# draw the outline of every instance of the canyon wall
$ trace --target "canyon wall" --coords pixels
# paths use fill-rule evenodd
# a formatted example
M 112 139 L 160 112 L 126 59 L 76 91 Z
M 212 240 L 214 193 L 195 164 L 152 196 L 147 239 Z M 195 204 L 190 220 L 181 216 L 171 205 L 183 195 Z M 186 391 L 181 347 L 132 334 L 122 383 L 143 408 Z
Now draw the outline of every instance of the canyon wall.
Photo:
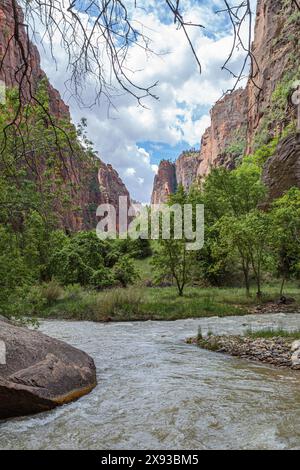
M 205 132 L 202 138 L 200 150 L 195 159 L 197 163 L 196 176 L 190 177 L 194 172 L 180 163 L 181 156 L 175 165 L 181 167 L 180 176 L 180 181 L 186 181 L 184 185 L 188 190 L 192 183 L 199 183 L 201 179 L 206 177 L 212 168 L 220 166 L 232 169 L 244 155 L 252 153 L 257 147 L 266 143 L 273 137 L 279 136 L 284 128 L 295 118 L 296 110 L 291 106 L 283 90 L 280 96 L 274 98 L 274 92 L 281 83 L 283 88 L 289 86 L 295 81 L 300 79 L 300 13 L 295 3 L 287 0 L 258 0 L 257 9 L 254 40 L 252 46 L 252 53 L 254 58 L 252 78 L 248 80 L 246 88 L 237 90 L 217 102 L 211 110 L 211 125 Z M 264 172 L 264 180 L 273 187 L 277 185 L 274 170 L 275 166 L 280 172 L 280 155 L 276 153 L 277 164 L 273 167 L 269 161 Z M 164 178 L 164 172 L 158 174 L 155 183 L 156 187 L 163 187 L 165 180 L 160 181 L 160 177 Z M 293 171 L 286 162 L 284 172 Z M 286 187 L 282 187 L 277 194 L 281 194 Z M 272 167 L 272 176 L 267 171 Z M 290 149 L 283 154 L 290 154 Z M 297 184 L 300 186 L 300 178 Z
M 186 191 L 188 190 L 194 182 L 197 175 L 197 170 L 199 166 L 200 159 L 199 156 L 199 152 L 195 151 L 191 151 L 189 152 L 183 152 L 175 162 L 176 174 L 176 182 L 177 186 L 182 185 Z
M 69 124 L 71 130 L 74 131 L 70 116 L 69 109 L 62 99 L 58 91 L 53 88 L 42 69 L 40 63 L 40 56 L 36 46 L 30 42 L 24 25 L 24 17 L 21 9 L 14 10 L 12 0 L 1 0 L 0 9 L 0 80 L 4 81 L 8 88 L 17 87 L 21 82 L 22 98 L 23 102 L 35 104 L 34 97 L 41 81 L 45 81 L 49 100 L 49 112 L 57 125 L 63 120 Z M 130 201 L 129 192 L 117 173 L 111 165 L 107 165 L 99 159 L 86 153 L 84 158 L 78 156 L 70 149 L 69 153 L 65 158 L 59 176 L 65 182 L 65 186 L 71 197 L 72 205 L 66 208 L 60 199 L 56 199 L 54 210 L 58 218 L 61 227 L 71 230 L 77 230 L 95 228 L 97 223 L 96 208 L 103 203 L 109 203 L 117 207 L 118 196 L 127 196 Z M 18 26 L 18 41 L 13 40 L 16 29 L 16 14 Z M 45 168 L 45 162 L 39 161 L 39 174 Z M 28 64 L 24 69 L 24 53 Z M 40 190 L 43 191 L 43 179 Z M 58 176 L 53 173 L 53 180 Z M 57 160 L 60 154 L 57 150 Z
M 272 100 L 272 96 L 276 88 L 285 77 L 286 82 L 300 79 L 300 12 L 293 0 L 258 0 L 254 39 L 252 47 L 252 53 L 255 59 L 253 72 L 254 78 L 249 80 L 247 85 L 248 103 L 248 113 L 247 150 L 249 154 L 255 147 L 256 136 L 263 131 L 272 137 L 278 135 L 291 119 L 295 111 L 289 107 L 288 101 L 281 103 L 279 99 Z
M 176 165 L 168 160 L 162 160 L 160 163 L 157 174 L 155 175 L 152 196 L 151 200 L 151 204 L 157 204 L 166 203 L 169 195 L 175 192 L 177 187 L 176 176 Z
M 205 177 L 213 167 L 224 166 L 230 169 L 234 167 L 236 159 L 244 154 L 246 147 L 247 117 L 248 103 L 247 90 L 239 89 L 225 96 L 222 100 L 218 101 L 211 111 L 211 125 L 205 132 L 202 138 L 199 159 L 199 165 L 197 171 L 197 178 Z

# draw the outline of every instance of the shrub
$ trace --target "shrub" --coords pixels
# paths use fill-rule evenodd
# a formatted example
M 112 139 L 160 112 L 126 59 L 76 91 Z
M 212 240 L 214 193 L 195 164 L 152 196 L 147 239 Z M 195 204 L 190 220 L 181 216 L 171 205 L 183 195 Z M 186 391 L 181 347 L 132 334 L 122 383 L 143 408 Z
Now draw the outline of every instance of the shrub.
M 140 314 L 143 297 L 141 290 L 131 288 L 127 289 L 115 289 L 106 291 L 100 295 L 94 297 L 94 304 L 92 307 L 92 320 L 99 321 L 110 319 L 117 319 L 119 318 L 123 320 L 129 317 L 136 316 Z
M 41 287 L 41 292 L 42 296 L 46 301 L 47 305 L 51 305 L 61 298 L 63 295 L 63 289 L 58 282 L 54 279 L 47 283 L 44 283 Z
M 113 273 L 115 280 L 117 280 L 123 286 L 121 287 L 126 287 L 130 284 L 132 284 L 135 280 L 139 278 L 139 275 L 137 271 L 131 258 L 127 255 L 125 255 L 116 263 L 113 269 Z

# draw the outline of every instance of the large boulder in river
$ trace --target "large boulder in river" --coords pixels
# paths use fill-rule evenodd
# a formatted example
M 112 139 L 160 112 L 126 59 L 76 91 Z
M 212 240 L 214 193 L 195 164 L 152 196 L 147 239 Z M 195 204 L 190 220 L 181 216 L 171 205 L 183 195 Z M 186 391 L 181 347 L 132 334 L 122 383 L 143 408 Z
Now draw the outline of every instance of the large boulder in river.
M 11 324 L 0 320 L 0 344 L 2 348 L 2 357 L 5 344 L 6 353 L 5 364 L 3 358 L 0 362 L 0 419 L 31 414 L 52 409 L 57 406 L 70 402 L 90 392 L 96 385 L 96 371 L 93 359 L 83 352 L 58 340 L 49 337 L 36 331 L 15 326 Z

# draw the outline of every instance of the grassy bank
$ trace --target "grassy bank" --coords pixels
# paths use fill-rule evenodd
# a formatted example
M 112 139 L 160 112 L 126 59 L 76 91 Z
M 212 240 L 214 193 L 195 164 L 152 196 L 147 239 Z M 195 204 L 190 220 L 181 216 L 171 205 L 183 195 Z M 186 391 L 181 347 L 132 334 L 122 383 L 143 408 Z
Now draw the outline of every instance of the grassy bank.
M 100 292 L 85 290 L 77 285 L 64 289 L 53 286 L 47 287 L 43 291 L 44 300 L 34 313 L 37 317 L 49 318 L 101 321 L 127 321 L 150 320 L 174 320 L 188 318 L 197 318 L 201 317 L 243 315 L 250 313 L 257 304 L 256 296 L 246 297 L 243 289 L 228 288 L 224 289 L 191 287 L 187 288 L 183 297 L 178 296 L 175 287 L 161 288 L 153 288 L 137 285 L 137 286 L 125 289 L 113 289 Z M 264 304 L 279 297 L 277 286 L 270 286 L 263 300 Z M 295 286 L 291 285 L 286 294 L 297 299 L 297 303 L 292 307 L 297 309 L 300 302 L 299 294 Z
M 261 330 L 255 331 L 249 330 L 246 332 L 246 336 L 253 339 L 266 339 L 283 338 L 287 339 L 291 341 L 300 340 L 300 330 L 292 331 L 288 331 L 281 329 L 263 329 Z

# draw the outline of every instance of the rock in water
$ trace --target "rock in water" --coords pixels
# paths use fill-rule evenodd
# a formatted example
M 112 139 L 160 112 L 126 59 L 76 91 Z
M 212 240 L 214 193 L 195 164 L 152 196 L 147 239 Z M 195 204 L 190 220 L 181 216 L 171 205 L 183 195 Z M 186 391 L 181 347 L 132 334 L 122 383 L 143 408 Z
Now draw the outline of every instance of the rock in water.
M 0 320 L 0 341 L 6 345 L 6 365 L 0 365 L 0 419 L 31 414 L 48 410 L 77 399 L 91 391 L 96 385 L 96 371 L 93 359 L 83 352 L 58 340 L 49 337 L 39 332 L 15 326 Z

